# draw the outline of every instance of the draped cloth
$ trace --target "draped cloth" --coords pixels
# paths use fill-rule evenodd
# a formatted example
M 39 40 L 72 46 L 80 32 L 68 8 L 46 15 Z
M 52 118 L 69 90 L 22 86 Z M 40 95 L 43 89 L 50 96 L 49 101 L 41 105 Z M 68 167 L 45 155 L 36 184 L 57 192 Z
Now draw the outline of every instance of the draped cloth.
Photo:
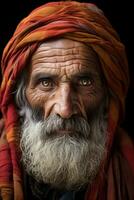
M 88 189 L 85 195 L 85 200 L 112 200 L 116 199 L 121 200 L 134 199 L 134 191 L 132 186 L 134 186 L 134 146 L 132 141 L 123 130 L 119 127 L 124 115 L 125 99 L 129 84 L 128 68 L 125 50 L 123 45 L 120 41 L 119 37 L 101 10 L 93 4 L 87 3 L 81 3 L 73 1 L 68 1 L 66 2 L 54 2 L 45 4 L 35 9 L 25 18 L 18 25 L 12 37 L 4 50 L 1 65 L 3 78 L 0 91 L 0 107 L 5 123 L 4 131 L 1 131 L 0 140 L 0 195 L 2 200 L 8 200 L 12 199 L 17 200 L 23 200 L 24 198 L 22 181 L 23 177 L 21 172 L 20 157 L 21 153 L 19 147 L 19 135 L 20 131 L 19 124 L 19 118 L 15 104 L 15 97 L 16 83 L 23 70 L 27 68 L 30 58 L 41 43 L 47 41 L 52 38 L 66 38 L 82 42 L 91 47 L 97 54 L 101 64 L 102 71 L 106 80 L 110 95 L 110 99 L 108 113 L 108 125 L 106 143 L 107 152 L 100 166 L 99 172 L 93 183 Z M 0 130 L 3 129 L 1 124 Z

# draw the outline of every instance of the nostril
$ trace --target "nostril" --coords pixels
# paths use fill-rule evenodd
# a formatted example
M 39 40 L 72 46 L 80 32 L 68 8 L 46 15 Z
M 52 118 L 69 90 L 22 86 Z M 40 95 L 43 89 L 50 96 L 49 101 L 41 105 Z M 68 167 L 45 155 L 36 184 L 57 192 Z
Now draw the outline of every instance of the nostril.
M 77 115 L 78 113 L 78 109 L 76 109 L 76 106 L 71 105 L 73 104 L 68 104 L 64 105 L 62 103 L 59 107 L 58 113 L 57 114 L 61 117 L 66 119 L 70 118 L 74 115 Z
M 67 118 L 67 119 L 71 117 L 73 114 L 72 110 L 64 109 L 65 108 L 61 109 L 61 112 L 60 110 L 59 115 L 63 118 Z

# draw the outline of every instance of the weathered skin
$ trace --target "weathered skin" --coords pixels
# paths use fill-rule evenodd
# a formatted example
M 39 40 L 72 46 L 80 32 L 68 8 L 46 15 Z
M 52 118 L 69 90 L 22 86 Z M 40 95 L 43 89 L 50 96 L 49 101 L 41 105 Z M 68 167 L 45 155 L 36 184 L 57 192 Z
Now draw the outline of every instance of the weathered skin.
M 66 39 L 59 39 L 57 40 L 49 41 L 42 44 L 37 50 L 32 57 L 29 75 L 29 79 L 27 83 L 26 94 L 27 99 L 31 106 L 32 107 L 40 107 L 43 109 L 44 119 L 53 114 L 57 114 L 63 118 L 69 118 L 76 114 L 82 116 L 87 120 L 91 115 L 98 107 L 101 103 L 103 99 L 104 95 L 104 86 L 102 83 L 102 76 L 100 70 L 100 64 L 98 60 L 97 56 L 93 50 L 84 44 L 79 42 Z

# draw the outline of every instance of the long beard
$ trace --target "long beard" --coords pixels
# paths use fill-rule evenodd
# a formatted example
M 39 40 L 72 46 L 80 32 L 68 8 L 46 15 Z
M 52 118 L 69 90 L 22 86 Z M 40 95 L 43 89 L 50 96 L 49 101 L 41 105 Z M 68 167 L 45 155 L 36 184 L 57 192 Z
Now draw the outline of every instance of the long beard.
M 96 118 L 89 124 L 84 118 L 78 117 L 73 117 L 69 119 L 63 119 L 56 115 L 51 116 L 45 120 L 35 120 L 36 116 L 33 117 L 33 113 L 29 107 L 23 109 L 23 114 L 25 114 L 25 118 L 24 122 L 22 126 L 22 135 L 20 143 L 21 148 L 22 152 L 22 160 L 24 164 L 26 171 L 36 179 L 37 181 L 45 183 L 57 188 L 64 189 L 68 189 L 79 188 L 83 186 L 88 183 L 90 184 L 95 178 L 99 170 L 99 167 L 105 152 L 105 143 L 107 122 L 106 122 L 102 109 L 100 109 L 96 115 Z M 67 130 L 67 132 L 61 131 L 63 130 Z

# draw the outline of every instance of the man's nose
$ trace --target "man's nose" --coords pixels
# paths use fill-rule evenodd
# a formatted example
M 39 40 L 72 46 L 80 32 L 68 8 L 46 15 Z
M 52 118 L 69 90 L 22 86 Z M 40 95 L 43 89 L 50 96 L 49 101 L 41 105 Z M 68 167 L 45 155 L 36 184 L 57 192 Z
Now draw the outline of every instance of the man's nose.
M 77 114 L 78 112 L 77 100 L 77 96 L 70 85 L 68 84 L 64 84 L 59 90 L 57 97 L 57 99 L 56 103 L 54 107 L 54 110 L 55 114 L 59 115 L 62 118 L 69 118 L 73 115 Z

